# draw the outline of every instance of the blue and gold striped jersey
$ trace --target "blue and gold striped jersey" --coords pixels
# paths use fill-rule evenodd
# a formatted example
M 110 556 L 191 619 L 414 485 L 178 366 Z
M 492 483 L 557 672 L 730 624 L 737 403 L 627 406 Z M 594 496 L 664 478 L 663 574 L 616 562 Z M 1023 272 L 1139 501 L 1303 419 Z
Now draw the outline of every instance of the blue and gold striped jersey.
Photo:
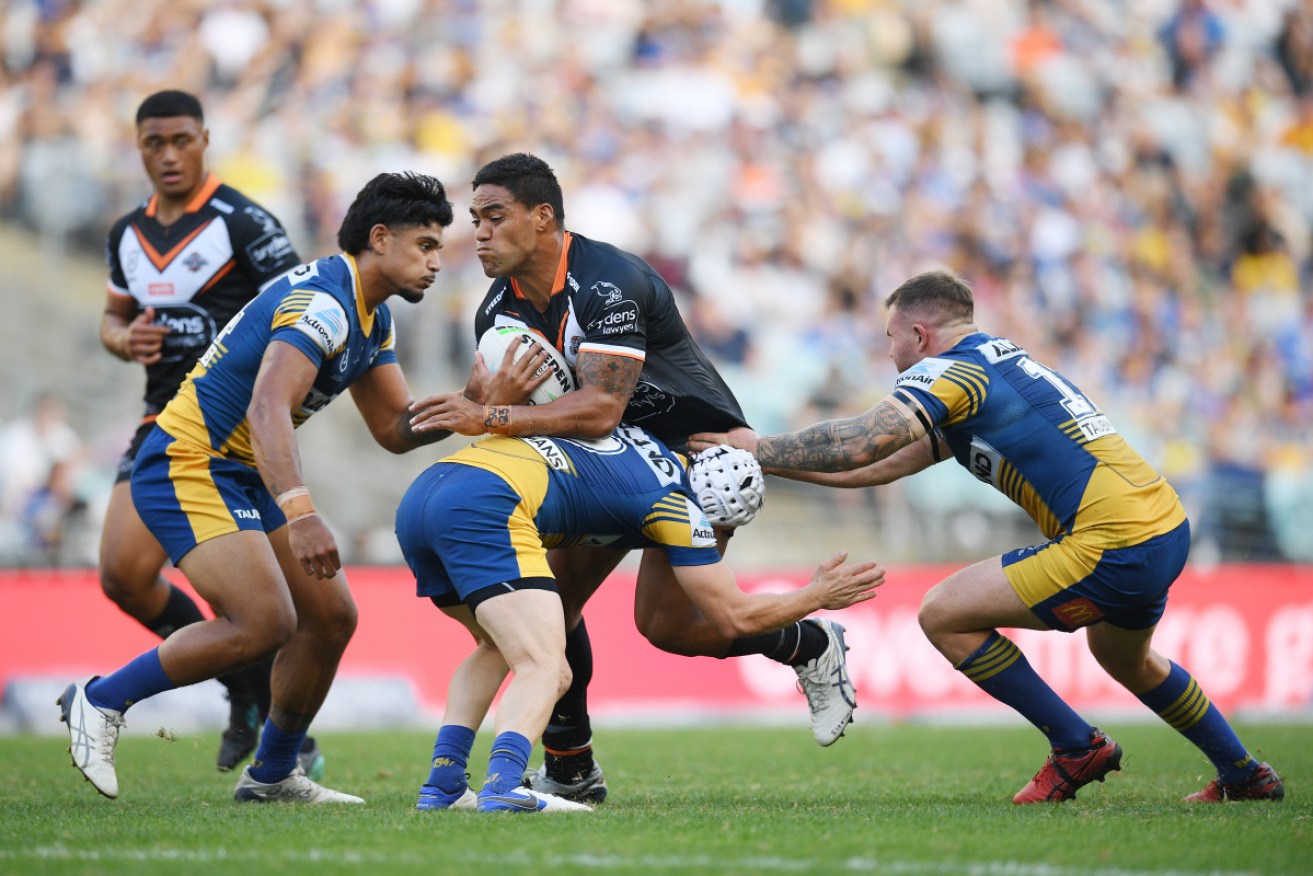
M 344 253 L 301 265 L 280 277 L 234 316 L 189 373 L 181 388 L 159 417 L 157 424 L 173 437 L 208 448 L 211 453 L 254 466 L 247 413 L 263 354 L 272 340 L 292 344 L 320 367 L 312 388 L 292 418 L 296 427 L 329 403 L 370 368 L 396 361 L 392 318 L 385 304 L 367 312 L 361 295 L 359 274 L 353 257 Z
M 485 469 L 502 477 L 523 499 L 525 509 L 536 524 L 545 547 L 554 548 L 580 544 L 629 548 L 664 547 L 673 565 L 705 565 L 720 561 L 713 529 L 688 489 L 686 461 L 641 428 L 622 425 L 607 438 L 595 441 L 559 438 L 487 436 L 440 461 Z
M 893 395 L 914 398 L 921 405 L 959 462 L 980 480 L 989 483 L 1021 507 L 1049 539 L 1079 530 L 1098 530 L 1106 543 L 1132 545 L 1177 528 L 1186 518 L 1173 487 L 1126 443 L 1099 408 L 1070 381 L 1030 357 L 1023 348 L 1005 339 L 978 333 L 966 337 L 950 350 L 917 363 L 898 377 Z

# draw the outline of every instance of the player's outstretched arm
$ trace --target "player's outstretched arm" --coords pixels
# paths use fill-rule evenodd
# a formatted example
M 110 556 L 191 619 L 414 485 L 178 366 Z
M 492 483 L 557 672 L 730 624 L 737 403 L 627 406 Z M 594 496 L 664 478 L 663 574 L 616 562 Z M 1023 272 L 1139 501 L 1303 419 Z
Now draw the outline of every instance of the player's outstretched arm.
M 689 448 L 698 451 L 720 443 L 728 443 L 753 452 L 763 469 L 786 476 L 788 472 L 846 472 L 872 465 L 890 457 L 927 435 L 928 428 L 908 405 L 891 394 L 864 413 L 855 417 L 825 421 L 795 432 L 753 440 L 753 436 L 718 433 L 701 433 L 691 437 Z
M 412 430 L 410 408 L 412 398 L 401 367 L 393 361 L 370 369 L 350 386 L 352 398 L 376 442 L 385 449 L 398 454 L 444 439 L 450 435 L 450 431 L 437 430 L 419 434 Z
M 732 639 L 769 632 L 799 620 L 821 609 L 837 610 L 875 597 L 875 589 L 884 582 L 885 570 L 874 562 L 847 564 L 844 551 L 819 566 L 808 585 L 797 590 L 781 593 L 747 594 L 738 588 L 732 572 L 724 562 L 701 566 L 676 566 L 674 572 L 678 583 L 698 609 L 724 637 Z
M 885 485 L 923 470 L 940 461 L 935 458 L 931 435 L 927 434 L 920 439 L 904 447 L 887 457 L 860 468 L 842 472 L 818 472 L 763 468 L 763 472 L 799 481 L 837 488 L 860 488 Z

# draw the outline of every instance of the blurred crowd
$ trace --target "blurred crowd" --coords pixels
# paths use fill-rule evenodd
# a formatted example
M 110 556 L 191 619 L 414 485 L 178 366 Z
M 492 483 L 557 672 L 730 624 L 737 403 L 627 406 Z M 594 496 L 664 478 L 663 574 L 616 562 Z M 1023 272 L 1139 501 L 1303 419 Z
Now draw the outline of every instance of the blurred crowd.
M 1313 0 L 505 0 L 9 0 L 0 11 L 0 217 L 85 246 L 99 247 L 111 221 L 149 194 L 130 123 L 141 97 L 164 87 L 200 94 L 211 133 L 210 168 L 281 217 L 304 258 L 331 252 L 339 218 L 362 183 L 381 170 L 421 169 L 447 181 L 460 215 L 479 164 L 506 151 L 534 151 L 554 165 L 566 191 L 566 226 L 643 254 L 678 289 L 687 318 L 763 433 L 857 412 L 884 394 L 893 380 L 880 303 L 902 279 L 928 267 L 949 266 L 974 284 L 981 328 L 1013 338 L 1077 382 L 1183 493 L 1201 541 L 1225 558 L 1313 560 L 1313 408 Z M 469 314 L 486 287 L 462 220 L 448 234 L 439 306 L 406 323 L 409 372 L 463 375 L 472 352 Z

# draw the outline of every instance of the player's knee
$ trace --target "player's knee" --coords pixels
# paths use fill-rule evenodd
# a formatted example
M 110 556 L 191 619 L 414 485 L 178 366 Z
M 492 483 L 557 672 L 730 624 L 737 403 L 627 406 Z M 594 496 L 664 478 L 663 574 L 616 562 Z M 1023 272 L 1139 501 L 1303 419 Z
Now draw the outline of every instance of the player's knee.
M 570 687 L 573 681 L 573 673 L 566 660 L 560 659 L 557 664 L 555 673 L 557 680 L 556 698 L 559 700 L 567 691 Z
M 926 593 L 919 608 L 917 618 L 924 635 L 933 643 L 951 630 L 950 618 L 940 586 L 936 586 Z
M 358 624 L 358 610 L 353 600 L 349 596 L 332 602 L 322 617 L 322 636 L 326 642 L 343 651 L 353 636 Z
M 150 590 L 158 576 L 156 572 L 150 571 L 144 573 L 114 558 L 102 558 L 99 570 L 100 587 L 107 597 L 117 604 L 132 600 Z

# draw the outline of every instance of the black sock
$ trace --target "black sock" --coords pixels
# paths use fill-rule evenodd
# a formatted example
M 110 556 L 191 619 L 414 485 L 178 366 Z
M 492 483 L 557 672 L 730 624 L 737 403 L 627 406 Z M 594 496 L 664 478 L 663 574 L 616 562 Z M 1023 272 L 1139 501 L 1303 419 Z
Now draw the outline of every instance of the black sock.
M 206 619 L 195 602 L 184 592 L 170 583 L 170 592 L 162 612 L 145 626 L 162 639 L 166 638 L 178 629 Z
M 587 687 L 593 675 L 593 660 L 590 640 L 582 617 L 575 629 L 567 633 L 566 657 L 573 674 L 571 685 L 554 707 L 542 738 L 547 775 L 554 780 L 571 783 L 591 771 L 594 765 L 591 748 L 591 729 L 587 703 Z
M 805 620 L 797 622 L 774 632 L 736 639 L 732 642 L 726 657 L 734 657 L 752 654 L 761 654 L 777 662 L 792 666 L 802 665 L 823 653 L 828 645 L 828 639 L 819 624 Z

